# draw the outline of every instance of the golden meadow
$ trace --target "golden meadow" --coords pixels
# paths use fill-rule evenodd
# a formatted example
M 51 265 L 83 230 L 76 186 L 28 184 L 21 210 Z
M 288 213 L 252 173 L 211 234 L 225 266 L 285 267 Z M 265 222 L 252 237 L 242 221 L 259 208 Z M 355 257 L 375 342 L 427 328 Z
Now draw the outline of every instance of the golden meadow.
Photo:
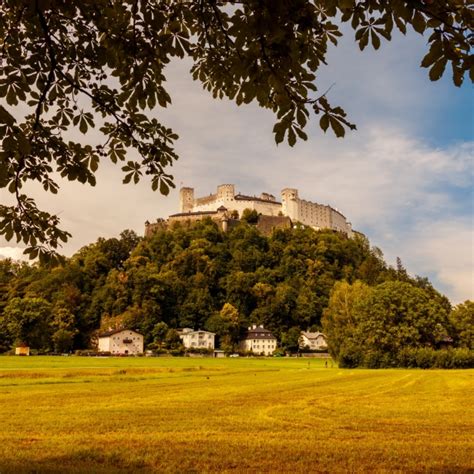
M 28 472 L 170 472 L 183 473 L 206 472 L 472 472 L 474 468 L 473 370 L 343 370 L 319 360 L 289 358 L 259 359 L 20 357 L 0 357 L 0 470 L 1 474 Z

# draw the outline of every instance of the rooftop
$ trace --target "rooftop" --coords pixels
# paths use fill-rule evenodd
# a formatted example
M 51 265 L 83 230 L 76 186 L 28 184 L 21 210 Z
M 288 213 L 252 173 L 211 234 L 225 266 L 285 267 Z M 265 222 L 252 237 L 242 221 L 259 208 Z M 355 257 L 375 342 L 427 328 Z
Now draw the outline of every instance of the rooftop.
M 98 336 L 99 338 L 113 336 L 111 335 L 117 334 L 123 332 L 132 332 L 139 335 L 143 335 L 134 330 L 125 328 L 120 328 L 122 329 L 110 329 L 107 331 L 101 333 L 100 332 Z

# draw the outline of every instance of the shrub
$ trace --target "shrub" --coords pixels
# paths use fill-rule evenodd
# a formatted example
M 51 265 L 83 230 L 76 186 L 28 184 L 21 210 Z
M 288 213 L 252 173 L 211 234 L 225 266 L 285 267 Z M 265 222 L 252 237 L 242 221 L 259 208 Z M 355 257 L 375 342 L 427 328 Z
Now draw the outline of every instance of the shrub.
M 416 358 L 416 349 L 409 347 L 405 347 L 400 350 L 397 357 L 398 367 L 413 368 L 417 367 Z
M 383 367 L 383 356 L 384 354 L 379 351 L 371 351 L 365 354 L 364 355 L 363 362 L 363 366 L 369 368 L 379 368 Z
M 94 357 L 98 355 L 97 351 L 93 350 L 76 350 L 74 354 L 77 356 L 83 356 Z
M 213 354 L 214 350 L 215 349 L 209 348 L 188 348 L 187 350 L 186 348 L 186 353 L 202 354 L 205 355 Z
M 416 362 L 416 366 L 420 368 L 425 368 L 423 369 L 431 368 L 435 366 L 436 356 L 435 351 L 430 348 L 420 348 L 416 350 L 416 357 L 415 355 Z
M 184 349 L 182 348 L 178 348 L 176 349 L 172 349 L 168 351 L 170 355 L 175 356 L 180 356 L 184 355 Z
M 435 367 L 445 369 L 450 369 L 454 367 L 454 363 L 455 363 L 452 350 L 437 350 L 439 351 L 435 351 Z
M 452 350 L 453 366 L 455 368 L 474 368 L 474 351 L 467 348 L 458 348 Z
M 474 352 L 466 348 L 444 349 L 436 350 L 432 348 L 410 348 L 408 347 L 401 350 L 398 355 L 397 359 L 399 367 L 418 368 L 422 368 L 426 369 L 431 368 L 451 369 L 458 368 L 474 368 Z
M 362 365 L 364 355 L 361 348 L 352 345 L 348 346 L 342 345 L 339 354 L 339 367 L 344 368 L 354 368 Z

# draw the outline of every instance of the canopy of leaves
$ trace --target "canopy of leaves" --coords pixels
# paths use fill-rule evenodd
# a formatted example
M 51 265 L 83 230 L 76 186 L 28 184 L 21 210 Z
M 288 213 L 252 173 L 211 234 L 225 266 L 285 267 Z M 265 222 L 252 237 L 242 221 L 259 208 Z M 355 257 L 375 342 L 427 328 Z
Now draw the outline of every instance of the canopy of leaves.
M 352 27 L 361 50 L 370 44 L 377 50 L 383 40 L 390 40 L 395 28 L 404 34 L 409 27 L 428 38 L 429 50 L 422 62 L 432 80 L 440 79 L 448 63 L 452 69 L 454 83 L 459 87 L 467 70 L 472 71 L 471 44 L 472 10 L 467 0 L 421 1 L 381 0 L 295 0 L 191 1 L 157 0 L 3 0 L 0 4 L 0 185 L 16 196 L 16 206 L 0 206 L 0 235 L 23 241 L 30 257 L 45 260 L 69 237 L 69 233 L 59 228 L 59 218 L 37 208 L 36 203 L 22 191 L 27 181 L 38 181 L 47 192 L 58 193 L 57 177 L 94 185 L 99 164 L 105 157 L 115 163 L 122 162 L 125 183 L 138 181 L 144 176 L 150 177 L 152 188 L 166 195 L 174 183 L 168 169 L 177 158 L 174 147 L 177 134 L 156 119 L 150 110 L 170 105 L 172 99 L 166 89 L 166 66 L 175 58 L 189 58 L 192 64 L 190 73 L 216 98 L 227 98 L 239 105 L 254 102 L 274 113 L 277 119 L 273 130 L 277 144 L 286 138 L 290 145 L 308 136 L 304 130 L 311 113 L 319 114 L 319 125 L 326 132 L 330 127 L 338 137 L 343 137 L 347 128 L 353 129 L 342 107 L 330 105 L 325 91 L 317 91 L 316 74 L 321 64 L 326 64 L 328 44 L 337 44 L 341 20 Z M 94 144 L 90 138 L 91 129 L 98 129 L 103 140 Z M 85 138 L 79 139 L 78 130 Z
M 468 300 L 454 308 L 450 315 L 450 319 L 451 323 L 454 327 L 458 345 L 474 350 L 474 302 Z
M 346 282 L 337 283 L 334 287 L 322 321 L 324 330 L 328 338 L 330 353 L 344 366 L 396 366 L 404 349 L 409 348 L 436 348 L 450 335 L 449 311 L 442 296 L 420 287 L 413 281 L 388 281 L 372 287 L 360 282 L 350 284 Z

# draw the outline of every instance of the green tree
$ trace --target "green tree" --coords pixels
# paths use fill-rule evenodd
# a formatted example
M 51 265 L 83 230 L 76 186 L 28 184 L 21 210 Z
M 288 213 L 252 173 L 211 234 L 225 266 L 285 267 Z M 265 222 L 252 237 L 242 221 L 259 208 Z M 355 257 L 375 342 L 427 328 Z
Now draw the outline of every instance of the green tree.
M 67 353 L 72 349 L 74 341 L 75 331 L 68 330 L 64 329 L 59 329 L 52 334 L 52 339 L 54 347 L 54 351 L 58 353 Z
M 239 312 L 236 307 L 229 303 L 225 303 L 220 311 L 209 318 L 206 324 L 206 328 L 210 331 L 214 332 L 219 337 L 220 343 L 220 347 L 227 352 L 233 352 L 238 345 L 240 339 L 241 319 Z
M 474 302 L 469 300 L 468 300 L 463 303 L 456 306 L 450 313 L 450 322 L 454 328 L 455 342 L 461 347 L 465 347 L 470 349 L 474 349 Z
M 55 352 L 60 353 L 66 353 L 73 349 L 74 339 L 78 332 L 76 326 L 74 314 L 66 308 L 62 307 L 58 307 L 53 309 L 53 319 L 50 325 L 55 332 L 52 335 L 52 340 Z
M 291 327 L 287 332 L 283 332 L 281 336 L 281 343 L 284 349 L 289 350 L 287 351 L 295 352 L 299 351 L 299 343 L 301 331 L 300 327 Z
M 287 138 L 289 145 L 307 137 L 304 129 L 312 111 L 319 116 L 319 125 L 324 131 L 331 128 L 338 137 L 343 136 L 346 128 L 354 129 L 342 108 L 330 105 L 326 92 L 319 91 L 315 81 L 319 65 L 327 63 L 328 45 L 336 45 L 341 33 L 338 18 L 352 27 L 361 51 L 369 45 L 378 50 L 382 40 L 391 40 L 394 28 L 404 33 L 409 27 L 428 38 L 429 50 L 421 64 L 428 68 L 430 80 L 440 79 L 447 65 L 451 66 L 455 85 L 460 86 L 466 73 L 472 66 L 470 51 L 472 44 L 472 13 L 468 0 L 425 1 L 339 0 L 246 0 L 241 2 L 185 1 L 97 0 L 93 3 L 76 0 L 3 0 L 0 5 L 0 31 L 2 58 L 0 73 L 0 134 L 2 138 L 0 156 L 0 184 L 16 196 L 17 205 L 0 207 L 0 232 L 9 240 L 15 235 L 27 245 L 26 254 L 46 260 L 70 234 L 59 229 L 59 218 L 37 208 L 36 203 L 21 190 L 26 181 L 36 180 L 48 191 L 56 193 L 59 187 L 56 176 L 94 185 L 99 162 L 106 157 L 114 163 L 123 162 L 124 182 L 138 182 L 143 175 L 151 177 L 151 187 L 166 195 L 174 183 L 168 170 L 177 157 L 173 147 L 178 135 L 147 112 L 156 107 L 166 107 L 172 102 L 166 87 L 165 67 L 175 58 L 187 57 L 192 61 L 191 74 L 216 98 L 226 97 L 240 104 L 254 102 L 274 112 L 277 121 L 273 129 L 277 144 Z M 103 139 L 92 145 L 69 139 L 71 129 L 78 129 L 90 144 L 90 131 L 97 126 Z
M 166 334 L 165 341 L 164 340 L 165 347 L 166 349 L 173 350 L 177 350 L 183 348 L 183 345 L 178 333 L 175 329 L 169 329 Z
M 344 282 L 336 284 L 323 318 L 323 327 L 328 339 L 330 353 L 337 358 L 342 366 L 364 365 L 374 367 L 397 365 L 400 353 L 408 348 L 436 347 L 448 333 L 449 326 L 448 313 L 439 300 L 433 299 L 431 293 L 408 282 L 398 281 L 389 281 L 370 288 L 357 282 L 353 286 Z
M 448 311 L 427 292 L 407 282 L 395 281 L 383 283 L 373 288 L 359 307 L 358 336 L 365 335 L 364 343 L 366 347 L 393 355 L 397 354 L 405 346 L 417 347 L 425 346 L 434 347 L 448 334 Z
M 152 332 L 153 340 L 154 344 L 161 348 L 161 346 L 162 348 L 164 343 L 169 329 L 168 326 L 165 322 L 161 321 L 155 325 Z
M 249 224 L 256 224 L 258 221 L 259 216 L 258 212 L 254 209 L 250 209 L 246 208 L 243 212 L 241 218 L 241 220 L 248 223 Z
M 19 298 L 17 297 L 12 299 L 4 309 L 3 315 L 0 320 L 0 330 L 6 333 L 11 343 L 16 342 L 24 342 L 36 349 L 40 349 L 45 350 L 50 348 L 51 336 L 51 329 L 50 322 L 52 309 L 50 303 L 41 298 Z
M 338 360 L 344 352 L 348 350 L 348 345 L 353 339 L 353 335 L 358 326 L 358 311 L 357 307 L 366 297 L 371 289 L 364 283 L 357 281 L 351 285 L 343 280 L 335 284 L 330 296 L 328 306 L 324 311 L 322 321 L 323 331 L 327 337 L 328 349 L 332 357 Z M 359 345 L 363 345 L 365 341 L 360 341 Z

